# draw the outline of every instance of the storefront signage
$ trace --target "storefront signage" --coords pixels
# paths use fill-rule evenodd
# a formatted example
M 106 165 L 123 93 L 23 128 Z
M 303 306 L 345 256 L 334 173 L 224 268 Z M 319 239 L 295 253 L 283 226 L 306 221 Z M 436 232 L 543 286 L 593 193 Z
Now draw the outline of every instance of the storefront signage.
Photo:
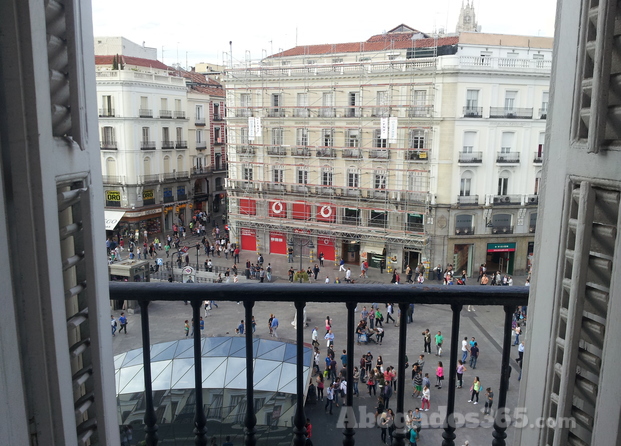
M 516 251 L 516 243 L 514 242 L 512 243 L 488 243 L 487 246 L 487 252 L 509 252 Z
M 106 194 L 106 206 L 119 207 L 120 207 L 121 203 L 121 196 L 120 192 L 116 191 L 109 191 L 109 190 L 105 192 Z
M 131 212 L 129 211 L 125 213 L 125 217 L 128 218 L 132 218 L 141 217 L 145 216 L 150 215 L 160 214 L 163 211 L 159 208 L 155 208 L 157 209 L 152 209 L 141 211 Z
M 303 234 L 310 234 L 311 232 L 311 230 L 310 229 L 306 229 L 294 228 L 294 233 Z
M 144 190 L 142 195 L 143 197 L 143 204 L 147 205 L 154 204 L 155 204 L 154 191 L 152 190 Z

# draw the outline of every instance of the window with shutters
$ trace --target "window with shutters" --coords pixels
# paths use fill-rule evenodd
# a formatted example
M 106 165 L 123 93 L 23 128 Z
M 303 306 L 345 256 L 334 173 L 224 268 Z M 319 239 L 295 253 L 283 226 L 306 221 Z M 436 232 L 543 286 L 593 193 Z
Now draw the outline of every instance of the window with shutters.
M 296 142 L 298 146 L 308 146 L 309 141 L 308 140 L 308 129 L 306 128 L 299 128 L 297 129 L 296 130 Z
M 295 113 L 296 117 L 309 117 L 310 114 L 308 106 L 308 93 L 297 93 L 297 107 Z
M 279 146 L 283 144 L 283 128 L 273 128 L 272 131 L 272 144 L 276 146 Z
M 386 148 L 387 146 L 387 139 L 381 137 L 381 130 L 377 128 L 374 132 L 374 139 L 373 141 L 374 145 L 372 146 L 379 148 Z
M 467 171 L 462 174 L 460 181 L 460 196 L 470 196 L 471 194 L 472 180 L 473 176 L 471 171 Z
M 275 166 L 272 171 L 272 179 L 274 183 L 283 183 L 284 181 L 284 169 L 280 166 Z
M 332 186 L 333 184 L 333 173 L 334 169 L 331 167 L 323 167 L 321 171 L 321 184 L 324 186 Z
M 357 170 L 350 169 L 348 172 L 347 177 L 347 186 L 350 188 L 358 188 L 360 184 L 359 182 L 359 178 L 360 174 Z
M 425 149 L 425 131 L 418 129 L 413 129 L 409 131 L 409 148 L 416 149 Z
M 346 143 L 347 147 L 359 147 L 360 145 L 360 131 L 357 129 L 350 129 L 348 130 L 347 131 L 347 139 Z
M 251 107 L 252 106 L 251 95 L 250 93 L 244 93 L 240 94 L 240 108 L 238 117 L 239 116 L 244 117 L 248 117 L 252 116 Z
M 510 174 L 506 171 L 502 171 L 498 179 L 498 184 L 497 195 L 506 195 L 508 194 L 509 180 L 509 176 Z

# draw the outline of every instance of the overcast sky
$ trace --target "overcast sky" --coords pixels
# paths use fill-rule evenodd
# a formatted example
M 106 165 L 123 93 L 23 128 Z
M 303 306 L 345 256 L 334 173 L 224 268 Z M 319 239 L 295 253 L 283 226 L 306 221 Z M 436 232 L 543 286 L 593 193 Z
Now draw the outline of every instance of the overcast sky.
M 360 2 L 336 0 L 316 0 L 296 2 L 287 0 L 213 2 L 189 0 L 92 0 L 94 36 L 123 36 L 136 43 L 158 49 L 158 59 L 168 64 L 194 65 L 199 62 L 223 63 L 223 53 L 229 53 L 229 41 L 233 42 L 233 59 L 240 62 L 249 54 L 253 60 L 298 45 L 330 43 L 359 42 L 393 28 L 402 23 L 427 33 L 442 28 L 454 33 L 462 0 L 395 0 L 383 2 Z M 516 2 L 501 0 L 473 0 L 478 23 L 482 28 L 482 32 L 526 35 L 553 36 L 556 5 L 556 0 L 523 0 Z

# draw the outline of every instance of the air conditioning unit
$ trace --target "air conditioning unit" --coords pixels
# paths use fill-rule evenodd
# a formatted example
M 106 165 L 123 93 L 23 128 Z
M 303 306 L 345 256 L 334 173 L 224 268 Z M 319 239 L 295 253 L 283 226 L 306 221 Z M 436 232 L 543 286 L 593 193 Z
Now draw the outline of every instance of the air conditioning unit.
M 493 234 L 497 234 L 498 233 L 498 229 L 497 228 L 493 228 L 492 231 Z
M 536 203 L 537 201 L 537 197 L 531 197 L 530 199 L 529 197 L 529 202 L 532 203 Z
M 496 204 L 501 202 L 501 197 L 494 197 L 493 202 L 494 203 Z
M 505 233 L 509 230 L 506 228 L 502 228 L 502 232 Z
M 460 234 L 461 232 L 461 230 L 460 229 L 456 229 L 455 232 L 456 234 Z
M 464 234 L 469 234 L 470 230 L 469 232 L 469 229 L 465 229 L 463 230 Z
M 529 230 L 530 233 L 534 233 L 535 231 L 535 227 L 530 227 Z
M 504 197 L 504 201 L 508 203 L 510 202 L 510 197 L 506 196 L 508 197 Z
M 517 115 L 513 112 L 508 112 L 506 115 L 507 118 L 515 118 L 516 116 Z

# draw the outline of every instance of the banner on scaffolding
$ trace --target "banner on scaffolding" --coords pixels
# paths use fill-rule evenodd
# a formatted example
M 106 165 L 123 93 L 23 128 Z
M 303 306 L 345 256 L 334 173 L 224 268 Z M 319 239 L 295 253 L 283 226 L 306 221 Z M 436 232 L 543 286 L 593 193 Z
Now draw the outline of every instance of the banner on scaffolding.
M 248 117 L 248 140 L 250 141 L 254 141 L 255 137 L 255 118 L 253 117 Z
M 388 142 L 391 143 L 396 143 L 397 141 L 397 136 L 398 118 L 396 117 L 390 117 L 389 119 L 388 132 Z
M 388 134 L 389 118 L 381 118 L 380 123 L 380 138 L 382 139 L 386 139 L 388 138 Z
M 254 132 L 256 137 L 261 137 L 262 135 L 261 117 L 256 117 L 254 120 L 255 129 Z

